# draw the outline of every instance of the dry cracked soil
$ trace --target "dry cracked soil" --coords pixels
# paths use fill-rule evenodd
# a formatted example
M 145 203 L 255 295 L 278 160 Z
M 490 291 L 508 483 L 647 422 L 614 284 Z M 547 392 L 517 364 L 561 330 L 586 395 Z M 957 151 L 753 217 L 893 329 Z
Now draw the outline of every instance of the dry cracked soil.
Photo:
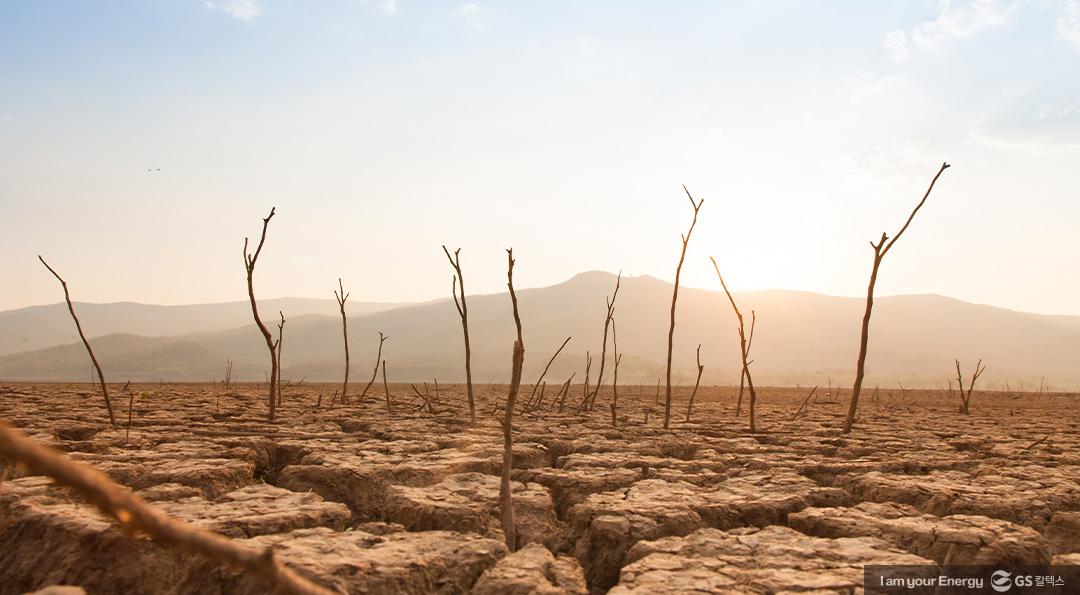
M 600 394 L 595 411 L 577 413 L 583 387 L 573 387 L 563 412 L 547 405 L 516 416 L 512 488 L 518 544 L 509 551 L 497 518 L 502 431 L 494 411 L 506 387 L 478 387 L 476 424 L 469 424 L 462 385 L 444 386 L 427 407 L 409 386 L 391 385 L 391 413 L 381 391 L 328 408 L 334 386 L 290 386 L 284 392 L 278 420 L 266 422 L 265 386 L 142 385 L 112 390 L 120 428 L 110 428 L 93 385 L 0 385 L 0 416 L 33 437 L 97 468 L 174 517 L 251 544 L 274 544 L 281 559 L 306 577 L 341 593 L 701 593 L 861 592 L 864 564 L 1039 564 L 1080 561 L 1080 407 L 1074 395 L 976 392 L 970 416 L 939 391 L 879 391 L 864 396 L 854 433 L 840 434 L 848 396 L 821 391 L 795 419 L 805 389 L 765 387 L 758 398 L 758 433 L 749 433 L 746 414 L 734 416 L 735 388 L 705 387 L 698 393 L 692 417 L 686 422 L 686 390 L 675 399 L 670 430 L 665 431 L 653 387 L 620 387 L 617 424 L 611 425 L 610 388 Z M 0 593 L 48 592 L 127 593 L 265 593 L 259 579 L 124 533 L 75 495 L 16 466 L 4 465 L 0 497 Z

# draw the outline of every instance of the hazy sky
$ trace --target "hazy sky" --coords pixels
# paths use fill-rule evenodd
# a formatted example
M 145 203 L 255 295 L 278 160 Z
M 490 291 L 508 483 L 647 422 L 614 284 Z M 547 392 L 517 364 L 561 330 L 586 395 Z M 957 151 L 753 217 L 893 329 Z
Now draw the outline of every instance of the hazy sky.
M 671 278 L 691 209 L 680 184 L 706 199 L 683 273 L 686 285 L 717 287 L 706 258 L 715 254 L 734 289 L 790 288 L 842 295 L 863 295 L 872 254 L 866 242 L 899 227 L 943 160 L 952 163 L 922 213 L 883 264 L 878 294 L 929 292 L 1036 312 L 1080 314 L 1077 234 L 1080 210 L 1080 0 L 733 2 L 526 1 L 488 2 L 213 0 L 100 2 L 8 0 L 0 6 L 0 309 L 58 301 L 60 288 L 34 258 L 40 252 L 67 278 L 77 300 L 183 303 L 245 299 L 242 238 L 255 235 L 272 204 L 278 210 L 255 275 L 258 296 L 328 296 L 341 275 L 355 300 L 410 301 L 449 296 L 451 274 L 439 245 L 461 246 L 469 292 L 503 291 L 506 246 L 514 246 L 518 287 L 548 285 L 590 268 Z

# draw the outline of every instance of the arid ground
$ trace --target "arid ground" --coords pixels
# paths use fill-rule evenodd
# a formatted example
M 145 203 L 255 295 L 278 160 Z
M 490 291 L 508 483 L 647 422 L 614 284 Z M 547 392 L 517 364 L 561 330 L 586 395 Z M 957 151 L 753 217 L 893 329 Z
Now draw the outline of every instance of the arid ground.
M 427 408 L 408 385 L 390 385 L 392 414 L 378 383 L 359 406 L 352 386 L 351 405 L 328 407 L 334 385 L 287 387 L 277 422 L 266 422 L 266 386 L 136 385 L 112 388 L 119 428 L 110 428 L 95 385 L 13 384 L 0 386 L 0 416 L 30 435 L 96 467 L 175 517 L 253 544 L 275 543 L 281 560 L 320 584 L 348 593 L 593 593 L 860 591 L 863 564 L 1080 563 L 1080 403 L 1075 395 L 975 392 L 970 416 L 957 413 L 958 400 L 935 390 L 864 392 L 854 433 L 840 434 L 848 397 L 819 389 L 802 414 L 793 419 L 808 390 L 759 388 L 756 433 L 748 433 L 746 415 L 734 417 L 735 387 L 702 387 L 688 423 L 685 386 L 676 397 L 670 432 L 662 429 L 663 406 L 654 403 L 655 387 L 620 387 L 617 427 L 611 427 L 610 388 L 601 393 L 594 411 L 577 414 L 583 387 L 573 386 L 562 414 L 547 396 L 540 409 L 516 415 L 513 472 L 518 551 L 508 555 L 497 517 L 502 431 L 494 410 L 506 387 L 478 385 L 478 423 L 470 426 L 461 385 L 440 386 L 440 399 Z M 124 535 L 100 514 L 48 480 L 9 467 L 0 494 L 0 594 L 20 593 L 54 585 L 78 585 L 90 593 L 265 593 L 260 579 L 162 548 L 144 537 Z M 525 385 L 519 403 L 525 403 L 533 387 Z

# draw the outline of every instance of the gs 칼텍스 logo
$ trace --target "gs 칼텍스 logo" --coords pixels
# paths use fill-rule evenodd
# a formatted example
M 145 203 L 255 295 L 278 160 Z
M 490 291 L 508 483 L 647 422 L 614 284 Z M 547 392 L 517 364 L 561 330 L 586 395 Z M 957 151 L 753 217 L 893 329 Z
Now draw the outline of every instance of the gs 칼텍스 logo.
M 1006 592 L 1010 590 L 1012 586 L 1012 580 L 1009 572 L 1002 570 L 998 570 L 992 573 L 990 583 L 992 588 L 997 592 Z

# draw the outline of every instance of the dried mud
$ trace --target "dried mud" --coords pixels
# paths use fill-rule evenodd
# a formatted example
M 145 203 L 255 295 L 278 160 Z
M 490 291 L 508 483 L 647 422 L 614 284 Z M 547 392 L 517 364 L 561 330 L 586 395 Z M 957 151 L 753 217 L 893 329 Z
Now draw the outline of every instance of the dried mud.
M 382 394 L 360 403 L 316 410 L 316 402 L 328 403 L 333 386 L 287 387 L 277 422 L 265 422 L 264 387 L 163 384 L 113 389 L 121 428 L 108 428 L 98 394 L 88 385 L 0 385 L 0 416 L 34 437 L 102 470 L 169 514 L 239 540 L 275 547 L 280 558 L 305 576 L 342 593 L 587 593 L 859 591 L 863 564 L 1034 564 L 1080 562 L 1080 406 L 1073 395 L 975 393 L 971 415 L 961 415 L 945 395 L 932 391 L 884 391 L 864 399 L 854 433 L 839 433 L 847 398 L 822 391 L 804 415 L 791 419 L 806 393 L 800 389 L 761 389 L 757 434 L 748 433 L 746 416 L 734 417 L 734 388 L 702 388 L 690 423 L 685 422 L 685 394 L 676 399 L 670 432 L 662 430 L 662 406 L 653 401 L 653 387 L 620 387 L 618 427 L 612 428 L 606 391 L 593 412 L 576 414 L 581 387 L 573 387 L 564 413 L 545 409 L 516 416 L 513 482 L 517 551 L 507 549 L 497 516 L 502 429 L 492 413 L 504 387 L 478 387 L 478 424 L 468 424 L 462 386 L 440 387 L 441 398 L 430 413 L 407 386 L 391 386 L 394 411 L 387 414 Z M 142 536 L 125 535 L 102 516 L 50 480 L 5 465 L 0 493 L 0 595 L 71 586 L 93 593 L 264 593 L 260 580 L 191 556 L 166 551 Z M 135 394 L 130 435 L 126 427 L 130 394 Z

